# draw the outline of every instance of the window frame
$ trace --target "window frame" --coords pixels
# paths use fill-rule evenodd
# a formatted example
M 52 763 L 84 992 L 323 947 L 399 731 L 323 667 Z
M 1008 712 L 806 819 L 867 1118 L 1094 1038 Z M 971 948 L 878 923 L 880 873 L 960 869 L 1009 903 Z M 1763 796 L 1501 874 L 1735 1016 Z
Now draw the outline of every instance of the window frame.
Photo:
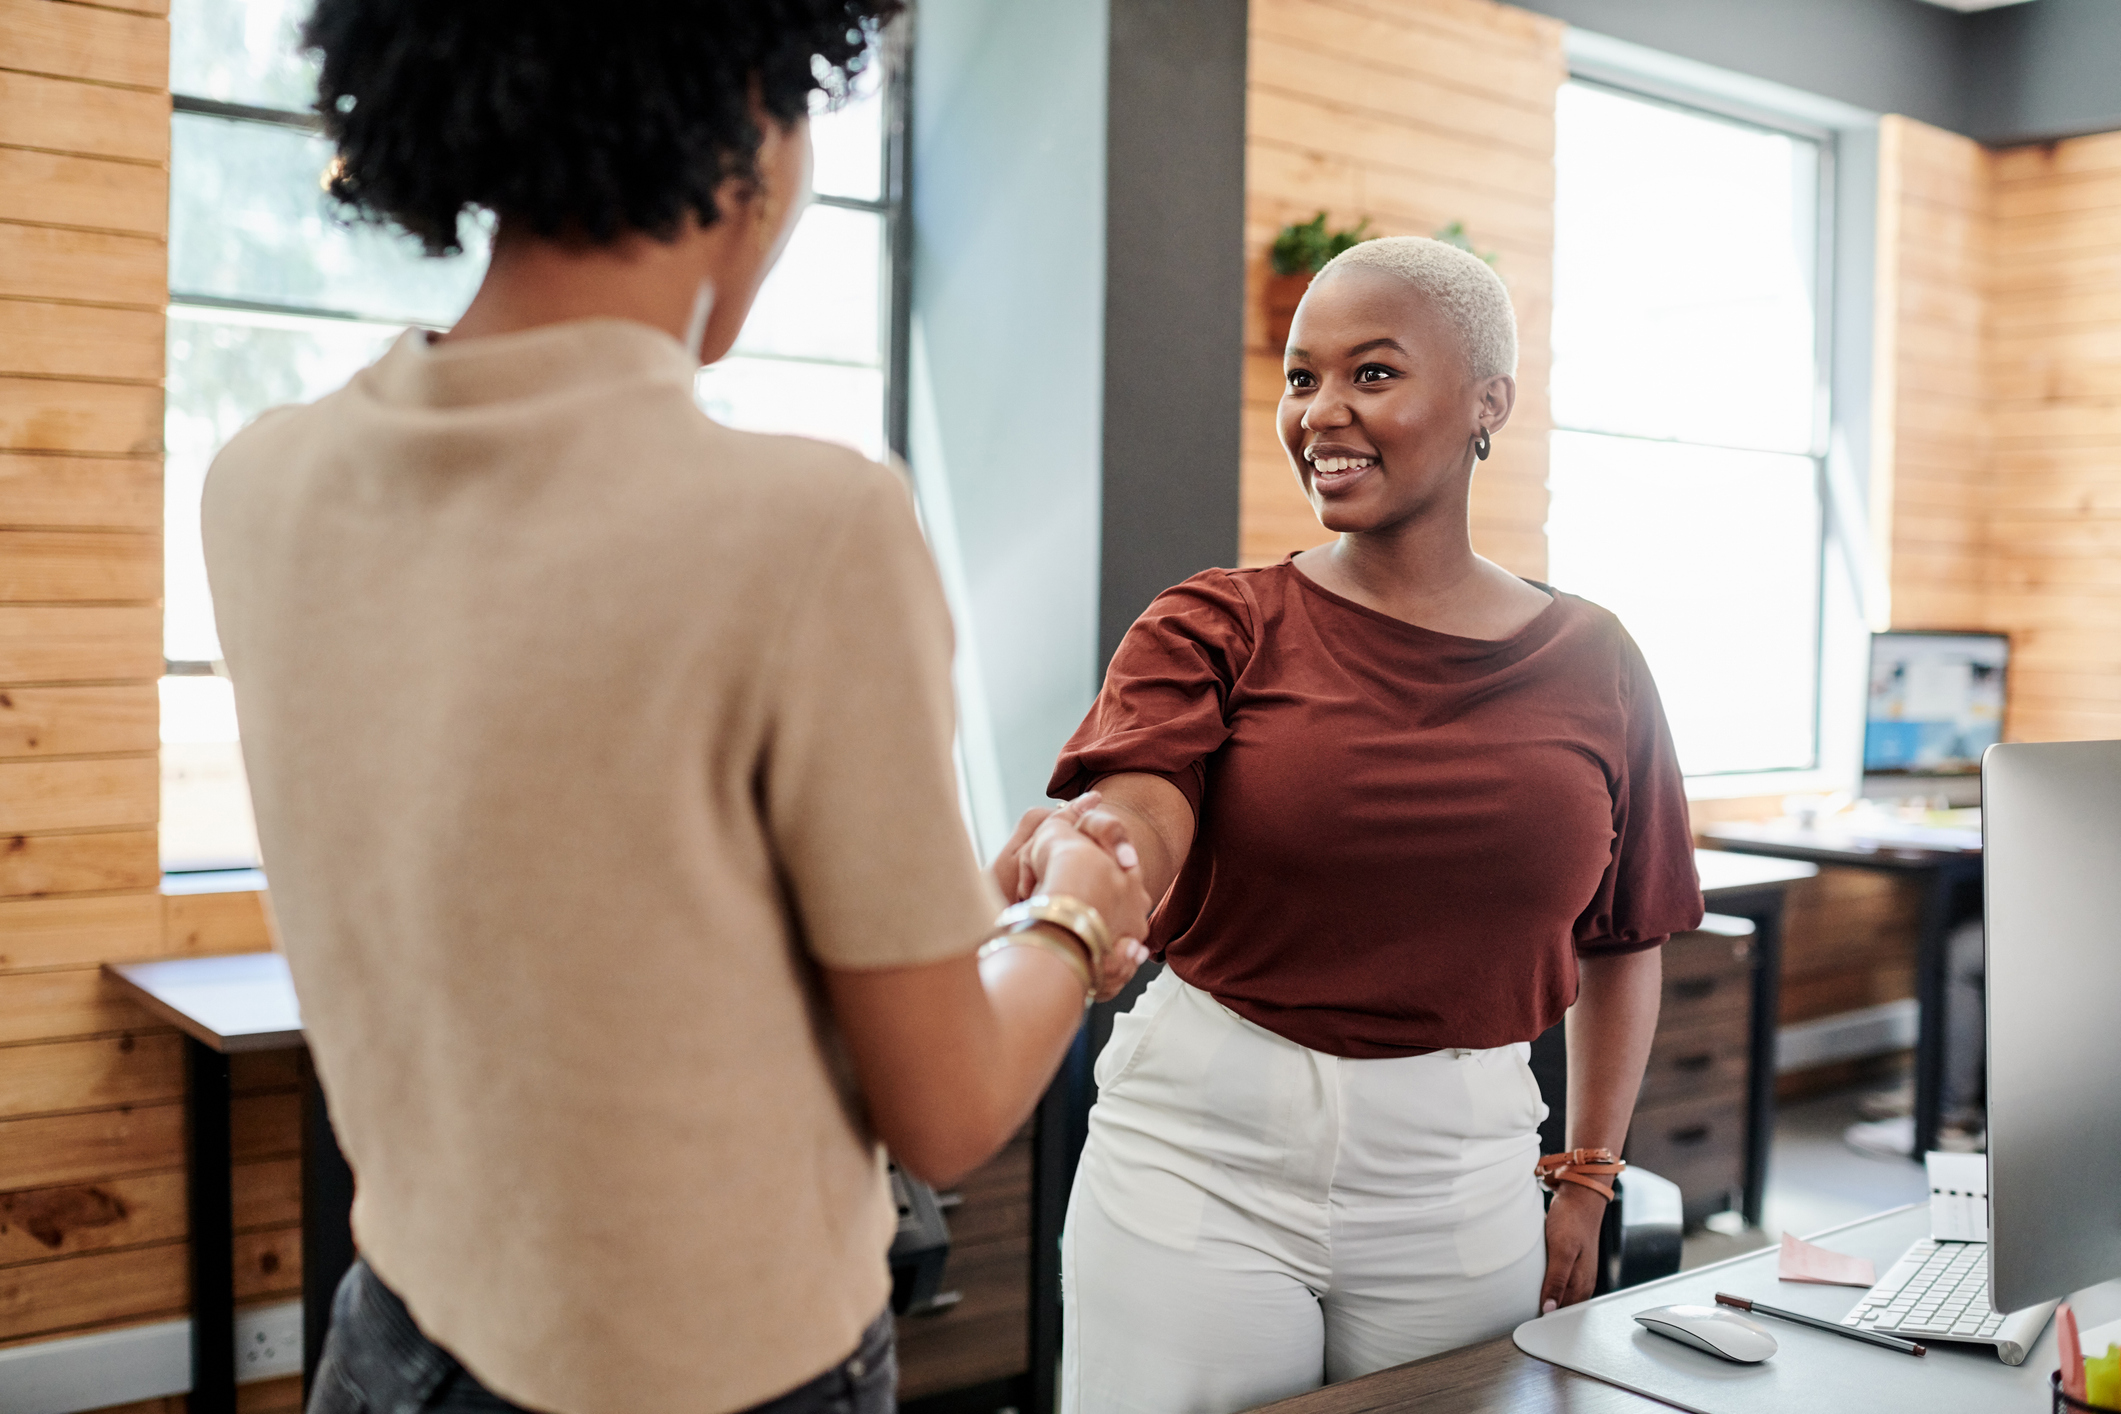
M 1874 258 L 1875 195 L 1854 182 L 1862 164 L 1846 162 L 1847 149 L 1869 136 L 1874 147 L 1877 116 L 1825 99 L 1584 31 L 1570 31 L 1568 81 L 1685 113 L 1811 142 L 1817 153 L 1814 217 L 1813 424 L 1809 450 L 1821 534 L 1813 629 L 1812 759 L 1808 765 L 1688 775 L 1685 783 L 1689 799 L 1719 799 L 1853 790 L 1861 780 L 1861 695 L 1874 602 L 1869 533 L 1861 484 L 1867 479 L 1868 419 L 1851 428 L 1850 411 L 1869 400 L 1870 284 L 1851 275 Z M 1564 424 L 1557 416 L 1552 430 L 1622 438 L 1632 435 Z M 1690 446 L 1682 439 L 1634 438 Z
M 893 21 L 876 39 L 880 109 L 879 195 L 873 199 L 812 192 L 809 203 L 864 212 L 879 218 L 884 228 L 878 282 L 880 307 L 878 359 L 883 385 L 884 443 L 890 454 L 906 458 L 910 359 L 912 240 L 910 201 L 911 30 L 909 20 Z M 439 326 L 393 318 L 380 319 L 351 310 L 225 297 L 172 288 L 166 294 L 165 313 L 186 310 L 252 314 L 398 328 Z M 321 135 L 324 123 L 315 112 L 213 99 L 172 91 L 171 119 L 186 115 Z M 164 648 L 163 678 L 228 677 L 223 660 L 171 659 Z M 219 873 L 235 865 L 198 866 Z
M 881 353 L 886 447 L 903 460 L 907 454 L 907 372 L 910 359 L 911 267 L 910 180 L 911 50 L 909 27 L 898 19 L 878 37 L 877 51 L 881 66 L 881 193 L 875 200 L 814 193 L 810 203 L 872 213 L 883 219 L 885 258 L 878 280 L 885 302 Z M 322 134 L 324 124 L 316 113 L 211 99 L 172 91 L 172 112 Z M 356 312 L 201 294 L 172 289 L 167 292 L 166 308 L 237 311 L 359 323 L 377 322 Z M 181 660 L 165 657 L 163 677 L 227 675 L 220 660 Z

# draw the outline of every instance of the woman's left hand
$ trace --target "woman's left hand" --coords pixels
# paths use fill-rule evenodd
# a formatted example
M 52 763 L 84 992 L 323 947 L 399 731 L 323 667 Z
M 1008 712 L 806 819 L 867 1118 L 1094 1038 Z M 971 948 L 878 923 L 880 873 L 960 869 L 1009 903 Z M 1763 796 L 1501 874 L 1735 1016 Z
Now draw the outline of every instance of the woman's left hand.
M 1595 1285 L 1600 1232 L 1607 1204 L 1598 1194 L 1576 1183 L 1561 1183 L 1548 1209 L 1546 1220 L 1547 1269 L 1540 1293 L 1540 1311 L 1542 1315 L 1589 1298 Z

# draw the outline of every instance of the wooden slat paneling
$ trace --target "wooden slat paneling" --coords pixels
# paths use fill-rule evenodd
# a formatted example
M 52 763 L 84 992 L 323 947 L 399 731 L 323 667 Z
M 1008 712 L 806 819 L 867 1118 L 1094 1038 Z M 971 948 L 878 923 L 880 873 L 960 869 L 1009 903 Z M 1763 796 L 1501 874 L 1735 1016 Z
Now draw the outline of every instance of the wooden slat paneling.
M 2105 134 L 1996 155 L 1994 278 L 1989 289 L 1993 491 L 1984 518 L 1987 570 L 1985 602 L 1989 626 L 2012 632 L 2015 649 L 2009 733 L 2022 740 L 2121 737 L 2121 575 L 2112 568 L 2121 547 L 2121 258 L 2121 134 Z
M 42 378 L 0 377 L 0 449 L 125 455 L 159 453 L 162 448 L 163 393 L 158 386 Z M 0 556 L 0 569 L 15 555 L 11 549 Z
M 157 534 L 124 531 L 0 530 L 0 601 L 14 604 L 149 601 L 160 596 L 161 559 L 160 540 Z M 81 388 L 98 386 L 81 384 L 53 384 Z M 105 385 L 129 394 L 135 389 Z
M 297 1157 L 300 1150 L 301 1097 L 298 1093 L 282 1091 L 236 1097 L 231 1108 L 232 1152 L 237 1162 L 244 1163 Z
M 120 986 L 99 968 L 74 968 L 58 970 L 0 974 L 0 1047 L 16 1043 L 70 1038 L 123 1031 L 142 1031 L 162 1024 L 126 998 Z
M 52 0 L 0 0 L 0 55 L 5 55 L 8 67 L 29 73 L 152 89 L 166 89 L 169 63 L 169 29 L 167 20 L 75 3 L 56 3 Z
M 17 1118 L 37 1114 L 142 1104 L 183 1098 L 184 1086 L 182 1038 L 172 1030 L 97 1039 L 0 1046 L 0 1118 Z
M 147 828 L 45 835 L 31 834 L 0 835 L 0 899 L 39 898 L 51 895 L 127 890 L 153 890 L 161 879 L 157 830 Z
M 1371 69 L 1425 78 L 1472 98 L 1505 101 L 1537 111 L 1553 102 L 1549 53 L 1559 56 L 1562 26 L 1498 5 L 1456 5 L 1450 0 L 1384 0 L 1383 4 L 1344 0 L 1254 0 L 1249 22 L 1255 39 L 1279 39 L 1323 49 Z
M 264 893 L 247 891 L 204 894 L 175 894 L 164 896 L 164 945 L 171 953 L 204 955 L 273 950 L 274 944 L 268 897 Z
M 0 1117 L 0 1341 L 32 1340 L 183 1313 L 186 1271 L 182 1039 L 128 1002 L 97 964 L 169 951 L 159 881 L 158 677 L 161 673 L 160 469 L 170 135 L 165 0 L 0 0 Z M 252 1211 L 272 1218 L 285 1206 L 252 1198 Z
M 0 144 L 50 151 L 163 164 L 170 155 L 170 99 L 166 93 L 136 91 L 0 70 Z
M 159 693 L 152 683 L 116 685 L 0 688 L 0 758 L 83 755 L 119 752 L 153 752 L 159 747 Z
M 107 960 L 145 959 L 163 952 L 163 905 L 160 896 L 149 893 L 80 898 L 0 900 L 0 968 L 88 968 Z
M 91 1183 L 0 1193 L 0 1266 L 183 1238 L 187 1232 L 186 1179 L 181 1169 Z
M 64 1333 L 84 1328 L 182 1313 L 189 1297 L 186 1247 L 179 1241 L 139 1249 L 91 1253 L 65 1260 L 0 1268 L 0 1339 Z
M 301 1176 L 299 1159 L 287 1158 L 235 1165 L 232 1173 L 234 1226 L 239 1230 L 298 1225 L 301 1219 Z
M 0 1121 L 0 1191 L 96 1182 L 110 1176 L 181 1167 L 184 1161 L 184 1105 L 175 1102 L 92 1112 Z
M 161 608 L 148 606 L 41 607 L 0 605 L 0 685 L 72 682 L 138 681 L 159 679 L 163 669 Z
M 239 1234 L 234 1240 L 235 1263 L 235 1296 L 237 1301 L 251 1301 L 274 1297 L 283 1299 L 301 1294 L 301 1234 L 298 1226 L 284 1226 L 276 1228 Z
M 21 299 L 0 300 L 0 374 L 65 377 L 157 383 L 163 378 L 165 317 L 159 312 L 44 303 Z M 16 519 L 10 503 L 24 488 L 0 482 L 0 524 L 113 523 Z M 18 467 L 9 479 L 25 474 Z
M 160 781 L 158 763 L 152 755 L 84 760 L 0 762 L 0 834 L 90 829 L 126 824 L 154 825 L 158 817 Z
M 167 171 L 159 166 L 0 147 L 0 220 L 89 228 L 159 237 L 166 234 L 169 195 Z
M 1988 317 L 1986 277 L 1992 245 L 1990 154 L 1968 139 L 1901 118 L 1888 118 L 1882 142 L 1881 239 L 1894 243 L 1880 264 L 1895 273 L 1880 310 L 1893 326 L 1881 331 L 1880 343 L 1892 365 L 1880 383 L 1882 405 L 1873 414 L 1889 430 L 1890 462 L 1874 471 L 1889 488 L 1892 622 L 1899 627 L 1981 627 L 1978 605 L 1987 557 L 1985 531 L 1992 421 L 1986 390 L 1984 347 Z
M 143 237 L 0 223 L 0 297 L 64 300 L 158 310 L 167 304 L 167 248 L 163 242 Z M 58 8 L 54 0 L 13 0 L 22 3 Z
M 303 1408 L 301 1377 L 297 1375 L 238 1385 L 235 1414 L 295 1414 Z

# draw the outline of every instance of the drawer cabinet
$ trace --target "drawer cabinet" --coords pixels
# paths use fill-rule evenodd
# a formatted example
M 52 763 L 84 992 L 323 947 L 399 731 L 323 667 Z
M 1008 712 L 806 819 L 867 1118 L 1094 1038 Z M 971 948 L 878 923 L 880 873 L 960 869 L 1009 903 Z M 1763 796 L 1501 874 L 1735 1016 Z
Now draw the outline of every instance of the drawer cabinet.
M 1739 1096 L 1742 1105 L 1749 1075 L 1749 1047 L 1743 1018 L 1736 1024 L 1723 1020 L 1659 1030 L 1652 1049 L 1638 1101 L 1639 1109 L 1710 1094 Z
M 1736 1205 L 1744 1182 L 1746 1110 L 1744 1093 L 1740 1091 L 1672 1101 L 1638 1109 L 1631 1127 L 1627 1153 L 1630 1160 L 1676 1183 L 1681 1189 L 1686 1225 L 1696 1226 L 1708 1215 Z
M 1745 1180 L 1750 1059 L 1749 1030 L 1755 964 L 1754 927 L 1746 920 L 1709 915 L 1698 930 L 1673 937 L 1665 946 L 1660 1014 L 1625 1154 L 1629 1160 L 1679 1185 L 1689 1226 L 1740 1201 Z

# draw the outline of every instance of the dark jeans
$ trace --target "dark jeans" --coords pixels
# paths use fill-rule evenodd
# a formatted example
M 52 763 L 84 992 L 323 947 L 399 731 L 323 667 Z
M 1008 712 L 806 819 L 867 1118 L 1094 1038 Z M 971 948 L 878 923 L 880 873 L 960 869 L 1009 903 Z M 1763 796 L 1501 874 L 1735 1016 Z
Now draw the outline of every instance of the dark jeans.
M 307 1414 L 532 1414 L 485 1389 L 453 1356 L 421 1334 L 401 1300 L 375 1276 L 364 1261 L 357 1261 L 337 1288 L 327 1342 L 308 1403 Z M 802 1386 L 754 1408 L 744 1414 L 891 1414 L 895 1409 L 896 1366 L 893 1323 L 888 1310 L 865 1331 L 856 1350 L 843 1362 Z

